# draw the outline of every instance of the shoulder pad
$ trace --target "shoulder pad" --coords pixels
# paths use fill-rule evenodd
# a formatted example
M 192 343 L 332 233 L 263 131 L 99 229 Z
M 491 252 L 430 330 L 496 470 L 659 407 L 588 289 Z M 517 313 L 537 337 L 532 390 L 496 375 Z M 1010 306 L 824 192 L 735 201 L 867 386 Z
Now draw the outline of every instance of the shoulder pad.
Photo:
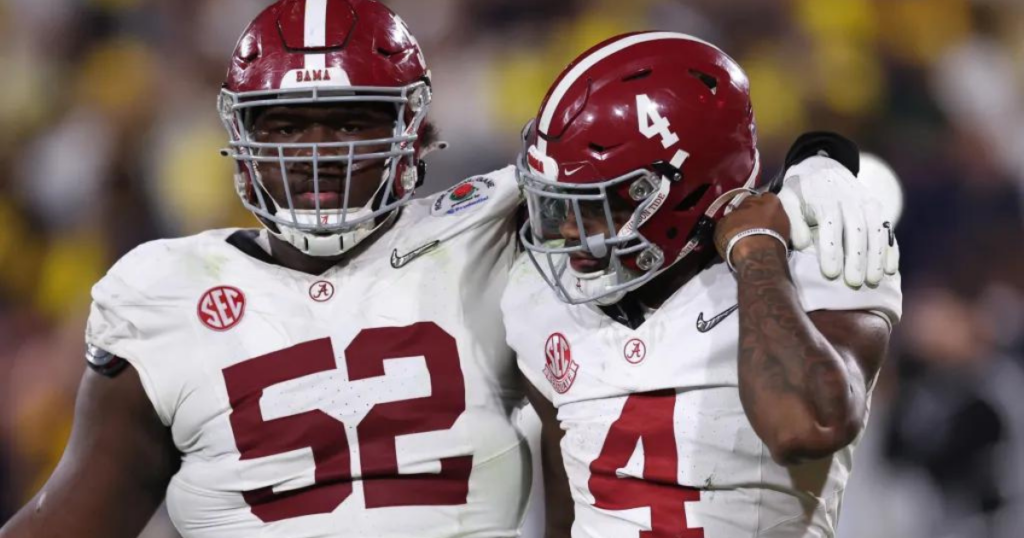
M 156 240 L 140 244 L 120 258 L 108 271 L 108 275 L 118 278 L 126 285 L 137 290 L 149 290 L 167 278 L 180 278 L 189 268 L 200 267 L 208 263 L 212 256 L 219 258 L 232 254 L 242 255 L 241 251 L 227 242 L 229 238 L 238 229 L 216 229 L 185 237 Z

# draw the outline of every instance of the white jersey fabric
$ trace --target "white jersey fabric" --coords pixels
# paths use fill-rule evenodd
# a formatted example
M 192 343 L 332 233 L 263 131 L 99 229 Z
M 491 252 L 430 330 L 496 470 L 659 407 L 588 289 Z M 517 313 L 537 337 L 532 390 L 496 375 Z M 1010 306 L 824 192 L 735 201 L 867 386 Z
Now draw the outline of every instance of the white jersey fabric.
M 514 426 L 522 395 L 500 320 L 499 300 L 514 258 L 514 213 L 519 199 L 513 168 L 469 179 L 442 194 L 407 205 L 393 227 L 355 258 L 320 275 L 303 274 L 260 260 L 227 241 L 239 233 L 230 229 L 145 244 L 122 258 L 94 288 L 86 342 L 126 359 L 137 371 L 159 418 L 169 427 L 184 462 L 166 491 L 170 516 L 184 538 L 419 537 L 517 537 L 529 491 L 530 467 L 528 444 Z
M 737 377 L 738 325 L 736 281 L 723 263 L 711 266 L 682 287 L 635 331 L 588 305 L 570 306 L 559 301 L 526 256 L 519 257 L 502 301 L 508 340 L 527 379 L 554 404 L 565 435 L 560 445 L 575 504 L 574 538 L 649 538 L 834 537 L 843 489 L 851 469 L 852 445 L 824 461 L 787 468 L 777 465 L 749 423 L 740 402 Z M 821 275 L 814 251 L 795 252 L 789 262 L 804 310 L 873 310 L 895 323 L 901 316 L 900 276 L 887 277 L 878 288 L 849 289 L 841 280 L 829 281 Z

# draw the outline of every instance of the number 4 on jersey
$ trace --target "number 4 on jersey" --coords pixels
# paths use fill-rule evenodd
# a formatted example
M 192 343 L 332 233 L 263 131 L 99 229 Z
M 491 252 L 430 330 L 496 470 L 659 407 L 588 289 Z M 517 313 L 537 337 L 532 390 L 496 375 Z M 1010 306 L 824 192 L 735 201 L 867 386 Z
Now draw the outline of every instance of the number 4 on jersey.
M 700 501 L 700 490 L 678 485 L 678 455 L 674 429 L 675 392 L 670 389 L 647 393 L 639 393 L 629 396 L 618 419 L 611 425 L 600 454 L 590 465 L 591 476 L 588 486 L 595 500 L 594 506 L 601 509 L 615 511 L 646 507 L 650 509 L 651 530 L 639 532 L 639 538 L 704 538 L 704 530 L 688 526 L 685 503 Z M 644 452 L 643 479 L 618 476 L 618 470 L 626 467 L 638 445 L 642 445 Z
M 661 116 L 656 106 L 647 94 L 641 94 L 636 96 L 639 130 L 642 135 L 649 139 L 659 136 L 664 149 L 670 148 L 679 142 L 679 136 L 672 131 L 669 120 Z M 681 168 L 686 159 L 689 155 L 686 151 L 678 149 L 669 163 L 676 168 Z

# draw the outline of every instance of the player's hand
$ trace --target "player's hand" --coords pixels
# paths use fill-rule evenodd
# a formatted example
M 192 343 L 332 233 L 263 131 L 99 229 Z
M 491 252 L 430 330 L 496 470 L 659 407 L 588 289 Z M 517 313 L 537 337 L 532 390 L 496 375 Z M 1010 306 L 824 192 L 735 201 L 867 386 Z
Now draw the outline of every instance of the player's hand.
M 738 233 L 755 228 L 767 228 L 784 237 L 790 237 L 790 221 L 778 197 L 770 193 L 764 194 L 747 196 L 736 208 L 719 220 L 715 228 L 714 241 L 719 256 L 725 259 L 727 246 L 731 239 Z M 784 248 L 776 239 L 761 235 L 754 235 L 739 240 L 732 253 L 733 263 L 750 249 L 765 246 L 772 248 Z
M 864 284 L 877 285 L 885 274 L 895 274 L 899 264 L 899 249 L 892 231 L 894 216 L 887 218 L 884 206 L 863 183 L 842 165 L 826 157 L 811 157 L 787 170 L 784 185 L 778 196 L 789 217 L 792 232 L 790 237 L 794 248 L 800 251 L 816 244 L 822 274 L 832 280 L 842 275 L 848 286 L 858 287 Z

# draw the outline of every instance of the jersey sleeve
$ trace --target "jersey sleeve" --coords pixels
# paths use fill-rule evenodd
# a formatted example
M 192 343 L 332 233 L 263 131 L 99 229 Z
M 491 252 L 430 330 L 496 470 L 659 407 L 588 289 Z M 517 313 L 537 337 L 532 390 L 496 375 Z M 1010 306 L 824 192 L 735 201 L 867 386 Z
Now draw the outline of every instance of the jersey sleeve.
M 522 199 L 515 174 L 515 167 L 510 166 L 484 175 L 471 177 L 460 182 L 448 189 L 429 198 L 429 211 L 431 218 L 441 221 L 442 228 L 447 228 L 453 234 L 466 229 L 495 222 L 513 219 Z
M 173 321 L 175 316 L 168 305 L 163 305 L 149 297 L 136 286 L 127 282 L 125 272 L 145 271 L 148 264 L 140 264 L 137 255 L 129 254 L 93 287 L 90 311 L 85 333 L 86 347 L 95 347 L 127 362 L 137 371 L 144 389 L 161 421 L 167 426 L 171 425 L 172 409 L 161 395 L 167 394 L 159 385 L 160 374 L 157 354 L 159 349 L 173 349 L 173 336 L 165 325 Z
M 878 286 L 874 287 L 866 285 L 856 288 L 849 287 L 842 277 L 832 280 L 825 277 L 821 272 L 816 249 L 812 248 L 794 252 L 790 260 L 790 270 L 802 304 L 805 311 L 829 310 L 844 311 L 858 310 L 874 312 L 885 318 L 891 326 L 898 323 L 902 315 L 902 303 L 901 280 L 900 274 L 886 275 Z
M 544 374 L 545 358 L 543 353 L 545 333 L 538 328 L 531 314 L 536 312 L 536 305 L 544 302 L 538 301 L 540 293 L 553 293 L 538 276 L 527 254 L 520 253 L 513 265 L 507 285 L 501 301 L 502 315 L 505 325 L 507 342 L 516 354 L 518 367 L 524 378 L 548 401 L 554 401 L 554 389 Z

